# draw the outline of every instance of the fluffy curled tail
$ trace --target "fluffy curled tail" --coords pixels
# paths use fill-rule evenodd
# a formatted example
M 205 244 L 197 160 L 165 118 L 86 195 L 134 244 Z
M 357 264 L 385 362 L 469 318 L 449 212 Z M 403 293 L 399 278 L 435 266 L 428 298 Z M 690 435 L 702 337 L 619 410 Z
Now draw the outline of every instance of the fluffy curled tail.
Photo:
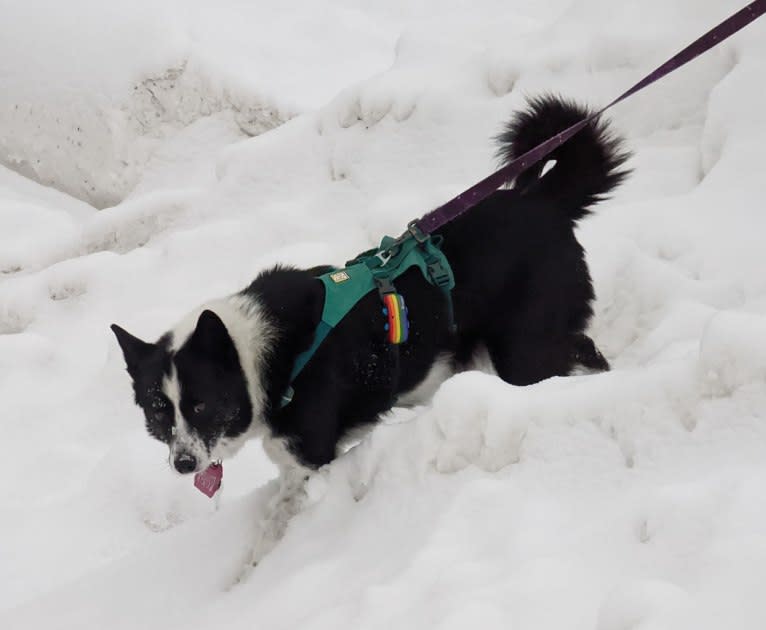
M 596 119 L 568 141 L 552 152 L 548 158 L 531 167 L 516 179 L 515 188 L 543 195 L 556 201 L 573 221 L 588 214 L 590 206 L 606 197 L 630 172 L 622 167 L 631 154 L 623 149 L 621 139 L 611 133 L 606 122 Z M 592 114 L 587 108 L 553 95 L 544 95 L 530 100 L 526 110 L 516 114 L 497 138 L 499 145 L 498 154 L 504 164 L 523 154 L 550 137 Z M 542 175 L 543 169 L 553 159 L 556 164 Z

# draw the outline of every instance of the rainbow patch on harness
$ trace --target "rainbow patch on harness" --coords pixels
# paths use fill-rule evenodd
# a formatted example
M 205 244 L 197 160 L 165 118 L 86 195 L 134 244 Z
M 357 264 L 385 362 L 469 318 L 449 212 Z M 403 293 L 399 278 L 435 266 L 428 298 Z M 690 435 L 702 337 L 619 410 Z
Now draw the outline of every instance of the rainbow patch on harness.
M 394 293 L 388 293 L 382 296 L 384 305 L 383 312 L 387 319 L 385 326 L 389 343 L 396 344 L 400 344 L 407 341 L 409 333 L 409 324 L 404 299 L 400 294 Z

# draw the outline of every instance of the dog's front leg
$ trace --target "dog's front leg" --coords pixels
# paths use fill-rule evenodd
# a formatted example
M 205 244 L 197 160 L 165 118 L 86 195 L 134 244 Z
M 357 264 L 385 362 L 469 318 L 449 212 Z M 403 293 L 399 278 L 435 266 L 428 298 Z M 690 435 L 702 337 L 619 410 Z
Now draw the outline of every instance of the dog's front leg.
M 306 482 L 312 473 L 331 461 L 335 457 L 337 443 L 338 401 L 339 397 L 338 388 L 333 385 L 333 370 L 325 367 L 319 375 L 313 375 L 308 388 L 304 385 L 303 396 L 295 399 L 282 412 L 279 422 L 283 427 L 289 427 L 291 438 L 272 436 L 265 437 L 263 441 L 264 450 L 280 471 L 277 490 L 268 502 L 265 514 L 260 523 L 247 571 L 254 566 L 273 549 L 286 532 L 289 522 L 302 508 L 307 497 Z
M 299 512 L 306 498 L 305 485 L 312 471 L 308 468 L 301 465 L 289 452 L 283 440 L 279 439 L 265 439 L 264 448 L 271 459 L 278 465 L 280 472 L 277 490 L 268 502 L 264 515 L 257 533 L 250 564 L 254 567 L 266 554 L 271 551 L 284 534 L 291 518 Z
M 259 528 L 251 559 L 251 565 L 255 566 L 264 556 L 270 552 L 283 536 L 291 518 L 299 512 L 306 497 L 305 484 L 308 477 L 308 469 L 298 468 L 282 474 L 279 480 L 280 486 L 275 494 L 270 500 Z

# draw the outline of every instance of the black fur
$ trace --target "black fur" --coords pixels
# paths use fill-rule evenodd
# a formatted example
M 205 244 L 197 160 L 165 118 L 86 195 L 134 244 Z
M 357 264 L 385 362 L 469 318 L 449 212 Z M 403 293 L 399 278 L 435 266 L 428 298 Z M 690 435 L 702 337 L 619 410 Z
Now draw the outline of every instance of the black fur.
M 174 406 L 162 390 L 162 380 L 170 373 L 171 357 L 168 351 L 169 338 L 166 334 L 155 344 L 145 342 L 132 335 L 114 323 L 111 327 L 122 349 L 126 363 L 128 372 L 132 378 L 135 402 L 144 412 L 147 430 L 151 436 L 165 443 L 169 443 L 174 420 Z
M 441 291 L 429 284 L 415 267 L 395 282 L 409 307 L 410 339 L 399 348 L 386 343 L 380 297 L 374 292 L 362 299 L 326 339 L 295 382 L 292 403 L 280 406 L 296 356 L 310 345 L 321 316 L 324 288 L 314 277 L 325 269 L 297 270 L 280 266 L 262 273 L 239 295 L 259 307 L 275 333 L 256 375 L 267 399 L 261 410 L 250 409 L 243 372 L 225 326 L 214 314 L 200 316 L 196 331 L 172 357 L 116 328 L 140 404 L 151 407 L 155 385 L 171 359 L 177 365 L 182 393 L 181 411 L 188 420 L 196 402 L 204 402 L 208 415 L 188 422 L 203 435 L 240 435 L 251 422 L 265 422 L 272 436 L 285 438 L 289 449 L 301 464 L 316 468 L 335 458 L 338 441 L 353 427 L 375 421 L 401 394 L 418 386 L 441 355 L 447 355 L 457 369 L 466 364 L 480 346 L 486 347 L 499 376 L 510 384 L 527 385 L 552 376 L 568 375 L 577 365 L 602 371 L 610 367 L 584 332 L 592 314 L 593 289 L 583 250 L 573 234 L 574 223 L 624 179 L 626 154 L 603 122 L 593 123 L 551 155 L 556 165 L 542 176 L 542 163 L 523 174 L 512 189 L 498 191 L 441 230 L 444 251 L 455 274 L 454 311 L 458 331 L 449 331 L 447 304 Z M 501 154 L 507 161 L 589 114 L 586 109 L 550 96 L 531 101 L 529 109 L 516 116 L 499 137 Z M 165 435 L 160 429 L 149 428 L 154 437 Z M 214 425 L 224 416 L 231 424 Z
M 444 251 L 455 274 L 454 311 L 459 332 L 450 335 L 445 301 L 440 291 L 426 282 L 418 270 L 409 270 L 396 283 L 409 308 L 411 329 L 409 341 L 398 349 L 384 340 L 380 298 L 374 292 L 361 301 L 325 341 L 295 384 L 295 399 L 284 410 L 278 407 L 295 355 L 307 347 L 320 317 L 323 288 L 308 272 L 276 269 L 263 273 L 245 290 L 269 308 L 273 318 L 292 332 L 279 342 L 266 374 L 270 404 L 265 419 L 275 434 L 285 436 L 302 463 L 318 467 L 334 458 L 337 441 L 352 427 L 371 422 L 392 406 L 397 395 L 415 387 L 424 378 L 440 353 L 449 353 L 458 368 L 468 361 L 480 345 L 486 346 L 500 378 L 515 385 L 528 385 L 552 376 L 568 374 L 577 365 L 604 371 L 609 365 L 584 332 L 592 313 L 593 290 L 583 250 L 573 234 L 573 221 L 587 214 L 590 204 L 601 199 L 627 175 L 619 169 L 628 157 L 603 123 L 594 123 L 550 156 L 558 162 L 545 176 L 526 174 L 514 190 L 500 190 L 441 230 Z M 589 114 L 586 109 L 549 97 L 531 102 L 530 109 L 517 117 L 500 137 L 501 153 L 509 159 Z M 303 295 L 310 309 L 285 304 L 285 294 L 295 303 L 295 293 Z
M 547 198 L 561 200 L 573 220 L 580 219 L 588 213 L 591 205 L 601 200 L 624 180 L 630 171 L 621 168 L 630 155 L 621 149 L 621 142 L 608 130 L 608 125 L 597 118 L 568 142 L 555 150 L 549 156 L 531 167 L 516 179 L 515 189 L 525 191 L 530 189 Z M 593 112 L 573 102 L 551 95 L 531 99 L 527 110 L 516 115 L 497 138 L 499 145 L 498 155 L 501 160 L 510 162 L 556 134 L 590 116 Z M 547 162 L 553 160 L 561 164 L 564 168 L 554 168 L 540 179 L 540 175 Z

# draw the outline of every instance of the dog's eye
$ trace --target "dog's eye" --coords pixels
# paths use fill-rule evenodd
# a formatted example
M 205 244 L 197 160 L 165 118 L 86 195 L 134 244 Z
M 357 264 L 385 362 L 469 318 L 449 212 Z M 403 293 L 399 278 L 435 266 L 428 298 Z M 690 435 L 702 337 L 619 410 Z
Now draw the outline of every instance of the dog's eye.
M 193 407 L 193 413 L 195 414 L 199 414 L 205 411 L 205 407 L 206 407 L 204 402 L 197 402 Z

